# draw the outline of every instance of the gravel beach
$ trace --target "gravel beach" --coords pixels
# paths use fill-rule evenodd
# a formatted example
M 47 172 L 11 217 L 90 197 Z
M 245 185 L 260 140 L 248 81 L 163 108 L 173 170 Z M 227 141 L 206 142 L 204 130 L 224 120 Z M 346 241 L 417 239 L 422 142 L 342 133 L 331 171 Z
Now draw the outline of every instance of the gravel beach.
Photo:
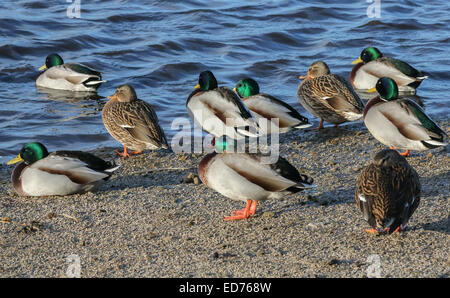
M 420 176 L 422 187 L 421 204 L 411 219 L 405 232 L 379 236 L 366 234 L 363 230 L 369 227 L 356 207 L 354 198 L 355 180 L 364 166 L 377 152 L 385 147 L 372 137 L 361 121 L 336 128 L 328 127 L 320 131 L 292 131 L 280 136 L 280 154 L 301 171 L 314 178 L 317 189 L 287 196 L 281 200 L 259 203 L 255 216 L 245 220 L 228 222 L 223 219 L 234 210 L 243 208 L 245 203 L 230 200 L 203 185 L 197 178 L 197 166 L 204 154 L 175 154 L 167 150 L 146 152 L 126 160 L 116 159 L 122 166 L 101 189 L 94 193 L 61 197 L 31 198 L 15 196 L 10 180 L 12 166 L 0 165 L 0 277 L 66 277 L 73 260 L 78 258 L 81 266 L 80 277 L 365 277 L 375 274 L 381 277 L 449 277 L 450 272 L 449 243 L 449 162 L 448 147 L 424 152 L 413 152 L 408 160 Z M 96 154 L 107 159 L 115 159 L 113 148 L 101 148 Z M 449 119 L 435 120 L 448 133 Z

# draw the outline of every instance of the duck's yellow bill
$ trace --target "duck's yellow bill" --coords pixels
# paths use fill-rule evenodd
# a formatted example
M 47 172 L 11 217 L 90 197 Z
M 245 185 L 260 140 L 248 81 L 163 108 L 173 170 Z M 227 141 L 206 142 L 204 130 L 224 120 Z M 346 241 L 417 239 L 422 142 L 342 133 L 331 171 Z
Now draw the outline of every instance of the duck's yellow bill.
M 44 70 L 48 68 L 46 67 L 48 66 L 44 65 L 40 67 L 39 70 Z
M 196 89 L 200 88 L 200 84 L 198 84 L 193 88 Z
M 365 92 L 370 93 L 376 92 L 376 87 L 372 87 L 374 88 L 369 89 Z
M 14 164 L 19 162 L 23 162 L 24 161 L 20 155 L 20 154 L 15 158 L 6 163 L 9 165 Z
M 306 76 L 302 75 L 301 74 L 298 78 L 302 80 L 306 78 Z
M 355 60 L 350 64 L 353 64 L 362 63 L 363 61 L 359 56 L 359 58 Z
M 237 92 L 237 90 L 235 86 L 233 89 L 233 90 L 236 94 Z

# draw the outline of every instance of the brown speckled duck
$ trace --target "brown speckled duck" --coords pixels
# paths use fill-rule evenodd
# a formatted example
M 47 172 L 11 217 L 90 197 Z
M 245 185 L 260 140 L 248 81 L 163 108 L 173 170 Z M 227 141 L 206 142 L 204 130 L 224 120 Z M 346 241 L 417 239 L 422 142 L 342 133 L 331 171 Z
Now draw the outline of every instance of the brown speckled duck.
M 124 157 L 128 157 L 132 154 L 137 154 L 142 152 L 142 150 L 149 149 L 168 148 L 168 144 L 164 133 L 162 129 L 159 125 L 157 116 L 152 107 L 144 101 L 137 98 L 136 92 L 132 86 L 125 84 L 118 87 L 114 95 L 107 97 L 110 99 L 104 107 L 102 111 L 102 116 L 103 122 L 106 128 L 111 135 L 124 146 L 124 153 L 116 152 L 117 154 Z M 128 148 L 138 151 L 128 152 Z
M 296 168 L 283 158 L 279 157 L 275 162 L 271 164 L 267 162 L 264 157 L 269 158 L 261 153 L 227 153 L 225 150 L 223 154 L 214 152 L 207 155 L 201 160 L 198 169 L 199 177 L 205 185 L 215 190 L 225 196 L 233 200 L 237 200 L 246 202 L 246 208 L 233 212 L 234 215 L 225 217 L 225 220 L 230 220 L 245 219 L 255 214 L 257 201 L 264 201 L 268 199 L 278 199 L 292 193 L 295 193 L 308 188 L 314 187 L 312 178 L 299 173 Z
M 357 206 L 363 214 L 364 218 L 372 228 L 365 231 L 371 233 L 382 234 L 388 232 L 389 234 L 398 230 L 404 230 L 409 219 L 419 205 L 421 188 L 419 177 L 415 170 L 408 164 L 407 160 L 396 151 L 391 149 L 384 149 L 376 154 L 373 161 L 366 166 L 357 179 L 356 186 L 355 197 Z
M 323 128 L 323 121 L 335 124 L 335 127 L 342 123 L 349 121 L 355 121 L 363 117 L 364 104 L 353 89 L 344 78 L 337 75 L 331 74 L 328 65 L 322 61 L 316 61 L 310 66 L 306 76 L 300 76 L 299 79 L 304 79 L 299 86 L 297 93 L 299 100 L 303 107 L 311 114 L 321 119 L 320 123 L 317 129 Z

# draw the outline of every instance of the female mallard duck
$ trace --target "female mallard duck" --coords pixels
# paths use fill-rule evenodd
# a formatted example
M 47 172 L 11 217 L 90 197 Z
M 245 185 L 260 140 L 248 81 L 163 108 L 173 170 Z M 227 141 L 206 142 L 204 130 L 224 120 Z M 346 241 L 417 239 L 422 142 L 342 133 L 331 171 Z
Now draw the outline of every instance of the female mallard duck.
M 189 95 L 186 104 L 188 112 L 191 118 L 207 132 L 217 138 L 227 136 L 233 139 L 243 139 L 245 136 L 254 137 L 258 136 L 259 128 L 255 120 L 237 95 L 230 89 L 226 87 L 218 87 L 216 79 L 211 71 L 205 71 L 199 74 L 199 84 L 195 86 L 195 90 Z
M 407 222 L 420 203 L 420 195 L 421 187 L 418 174 L 396 150 L 386 149 L 377 153 L 373 160 L 368 166 L 364 168 L 359 177 L 357 178 L 355 196 L 357 206 L 363 214 L 365 220 L 369 223 L 372 229 L 365 230 L 370 233 L 392 233 L 393 231 L 405 229 Z
M 47 56 L 45 63 L 39 70 L 46 70 L 40 74 L 36 80 L 36 86 L 48 88 L 75 91 L 96 91 L 101 84 L 107 81 L 102 80 L 101 73 L 82 64 L 76 63 L 64 63 L 62 58 L 57 54 L 54 53 Z
M 305 175 L 301 175 L 290 163 L 280 156 L 275 163 L 270 164 L 264 159 L 268 157 L 258 153 L 225 153 L 214 152 L 205 156 L 201 161 L 198 168 L 198 173 L 201 180 L 204 184 L 231 199 L 238 200 L 246 202 L 246 207 L 242 210 L 232 212 L 235 216 L 226 216 L 225 220 L 245 219 L 254 214 L 256 210 L 257 201 L 264 201 L 268 199 L 278 199 L 288 194 L 298 192 L 304 189 L 313 187 L 313 179 Z
M 416 150 L 421 151 L 446 145 L 443 140 L 446 133 L 424 112 L 420 106 L 410 99 L 398 99 L 398 89 L 394 80 L 390 78 L 385 77 L 378 80 L 375 88 L 368 90 L 368 92 L 378 91 L 379 95 L 370 100 L 367 104 L 364 111 L 364 122 L 369 131 L 377 140 L 391 148 L 406 149 L 404 156 L 408 156 L 411 150 Z
M 124 152 L 115 151 L 118 155 L 126 158 L 133 154 L 140 154 L 142 150 L 149 149 L 168 148 L 168 144 L 164 132 L 158 123 L 158 119 L 156 114 L 152 107 L 144 101 L 137 98 L 136 92 L 132 86 L 125 84 L 118 87 L 114 95 L 107 97 L 110 99 L 103 108 L 102 113 L 103 122 L 110 135 L 124 146 Z M 138 151 L 129 152 L 128 148 Z
M 49 154 L 46 148 L 42 143 L 35 142 L 25 144 L 16 158 L 8 162 L 8 164 L 21 163 L 14 168 L 11 178 L 15 191 L 21 196 L 34 196 L 67 195 L 93 191 L 106 181 L 118 167 L 90 153 L 79 151 L 56 151 Z
M 233 90 L 240 96 L 244 103 L 258 121 L 262 133 L 267 134 L 271 134 L 271 124 L 281 133 L 287 132 L 292 127 L 299 129 L 305 128 L 311 126 L 307 118 L 301 115 L 292 107 L 286 103 L 270 95 L 262 93 L 259 93 L 259 86 L 257 82 L 250 78 L 246 78 L 239 81 Z M 262 125 L 262 118 L 267 122 Z M 278 118 L 278 122 L 271 121 Z
M 306 76 L 298 77 L 305 80 L 299 85 L 297 94 L 300 102 L 305 109 L 313 115 L 321 119 L 320 123 L 317 129 L 323 128 L 323 121 L 335 124 L 335 127 L 344 122 L 351 121 L 355 121 L 361 118 L 364 105 L 360 98 L 354 91 L 352 87 L 341 77 L 337 75 L 331 74 L 328 66 L 325 62 L 317 61 L 310 66 Z
M 356 64 L 352 70 L 350 76 L 350 81 L 355 89 L 369 89 L 373 88 L 380 77 L 390 77 L 397 83 L 400 91 L 411 91 L 415 93 L 415 89 L 419 86 L 422 81 L 427 78 L 422 72 L 417 70 L 407 63 L 397 59 L 388 57 L 383 57 L 382 53 L 375 47 L 368 47 L 363 50 L 359 58 L 352 62 L 352 64 Z

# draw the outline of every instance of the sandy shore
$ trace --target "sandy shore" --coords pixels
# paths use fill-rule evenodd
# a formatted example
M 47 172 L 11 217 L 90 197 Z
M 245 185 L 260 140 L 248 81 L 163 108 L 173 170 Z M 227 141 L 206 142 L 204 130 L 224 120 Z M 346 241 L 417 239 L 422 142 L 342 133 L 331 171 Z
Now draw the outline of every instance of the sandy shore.
M 449 254 L 449 165 L 448 147 L 424 152 L 414 152 L 408 160 L 421 176 L 423 201 L 409 223 L 407 231 L 386 236 L 367 235 L 364 231 L 368 226 L 357 209 L 354 200 L 355 179 L 363 167 L 383 146 L 372 137 L 362 123 L 355 123 L 335 129 L 330 127 L 318 132 L 292 131 L 281 136 L 281 155 L 315 179 L 316 190 L 287 196 L 283 200 L 260 203 L 255 216 L 247 220 L 227 222 L 222 219 L 233 211 L 244 207 L 243 203 L 230 200 L 203 185 L 182 180 L 190 173 L 197 174 L 197 166 L 203 154 L 176 154 L 165 151 L 148 152 L 121 162 L 122 166 L 98 192 L 64 197 L 26 198 L 15 196 L 9 179 L 12 166 L 0 166 L 0 251 L 0 277 L 65 277 L 71 263 L 67 257 L 71 255 L 79 256 L 82 277 L 365 277 L 379 259 L 379 274 L 383 277 L 449 277 L 450 263 Z M 96 153 L 105 158 L 115 158 L 110 147 Z M 448 118 L 437 122 L 444 130 L 449 127 Z

